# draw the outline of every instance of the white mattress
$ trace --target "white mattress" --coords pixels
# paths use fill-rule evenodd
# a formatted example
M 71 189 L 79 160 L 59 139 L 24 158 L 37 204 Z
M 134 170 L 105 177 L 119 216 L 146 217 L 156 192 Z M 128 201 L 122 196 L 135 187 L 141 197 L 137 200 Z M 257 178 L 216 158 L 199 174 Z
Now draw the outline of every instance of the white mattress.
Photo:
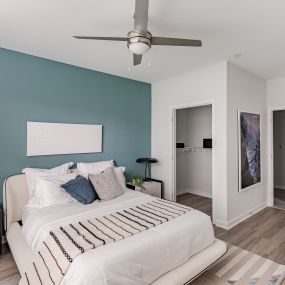
M 142 285 L 149 284 L 165 273 L 184 263 L 193 255 L 213 244 L 214 240 L 214 235 L 210 217 L 194 209 L 192 211 L 173 220 L 124 240 L 106 245 L 90 251 L 78 256 L 73 262 L 63 280 L 61 284 L 83 284 L 87 285 L 96 284 L 110 284 L 115 285 L 119 284 Z M 41 245 L 49 231 L 62 225 L 109 213 L 149 201 L 156 198 L 130 190 L 128 190 L 121 196 L 113 200 L 105 202 L 95 202 L 90 205 L 84 206 L 78 203 L 64 206 L 55 206 L 31 211 L 25 219 L 23 229 L 24 237 L 35 253 Z

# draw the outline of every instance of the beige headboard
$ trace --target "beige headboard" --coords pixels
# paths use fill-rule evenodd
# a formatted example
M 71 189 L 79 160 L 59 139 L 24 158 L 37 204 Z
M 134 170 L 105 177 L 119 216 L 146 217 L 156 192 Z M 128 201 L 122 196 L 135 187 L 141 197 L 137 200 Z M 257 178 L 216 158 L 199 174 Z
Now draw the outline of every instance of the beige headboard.
M 3 199 L 4 221 L 4 227 L 6 231 L 12 223 L 16 222 L 21 220 L 24 207 L 27 203 L 29 198 L 28 189 L 25 176 L 24 174 L 19 174 L 6 178 L 3 185 Z
M 4 223 L 4 228 L 6 231 L 13 222 L 21 221 L 24 208 L 28 201 L 29 197 L 28 188 L 26 180 L 25 174 L 18 174 L 13 176 L 6 178 L 3 184 L 3 201 Z M 75 167 L 74 169 L 70 169 L 70 173 L 77 172 L 77 170 Z

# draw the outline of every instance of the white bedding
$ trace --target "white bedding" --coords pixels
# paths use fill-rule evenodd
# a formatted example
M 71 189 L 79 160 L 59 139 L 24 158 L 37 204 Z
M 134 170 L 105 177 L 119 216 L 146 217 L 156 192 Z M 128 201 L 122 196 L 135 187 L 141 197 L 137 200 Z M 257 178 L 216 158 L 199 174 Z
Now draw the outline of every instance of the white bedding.
M 107 285 L 142 285 L 149 284 L 162 275 L 187 261 L 193 255 L 199 252 L 210 245 L 214 242 L 214 235 L 210 217 L 194 209 L 191 211 L 173 220 L 141 233 L 124 240 L 109 244 L 84 253 L 78 256 L 71 265 L 61 284 Z M 23 232 L 27 242 L 31 247 L 34 252 L 36 252 L 47 235 L 49 231 L 59 226 L 114 212 L 118 210 L 130 207 L 156 199 L 150 196 L 127 189 L 123 195 L 110 201 L 102 202 L 97 201 L 89 205 L 82 205 L 78 203 L 61 206 L 53 206 L 31 211 L 25 219 L 23 228 Z

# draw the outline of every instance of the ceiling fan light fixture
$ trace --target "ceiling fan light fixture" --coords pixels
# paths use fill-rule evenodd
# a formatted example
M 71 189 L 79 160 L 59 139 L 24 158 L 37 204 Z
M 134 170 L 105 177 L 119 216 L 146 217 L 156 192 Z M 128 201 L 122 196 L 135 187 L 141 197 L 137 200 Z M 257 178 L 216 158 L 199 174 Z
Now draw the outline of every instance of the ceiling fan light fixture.
M 129 44 L 129 49 L 130 49 L 132 53 L 139 55 L 142 55 L 146 53 L 150 48 L 150 47 L 147 43 L 143 42 L 134 42 Z
M 80 39 L 112 41 L 127 41 L 127 45 L 129 49 L 133 54 L 133 65 L 135 66 L 141 64 L 143 55 L 153 46 L 177 46 L 198 47 L 202 46 L 202 40 L 186 39 L 177 38 L 161 37 L 152 37 L 152 34 L 147 30 L 148 22 L 148 12 L 149 0 L 135 0 L 134 26 L 134 29 L 129 32 L 126 37 L 117 37 L 95 36 L 74 36 L 75 38 Z
M 145 33 L 141 33 L 134 31 L 132 31 L 128 33 L 128 47 L 132 53 L 136 54 L 137 55 L 142 55 L 146 53 L 151 47 L 151 35 L 149 32 Z

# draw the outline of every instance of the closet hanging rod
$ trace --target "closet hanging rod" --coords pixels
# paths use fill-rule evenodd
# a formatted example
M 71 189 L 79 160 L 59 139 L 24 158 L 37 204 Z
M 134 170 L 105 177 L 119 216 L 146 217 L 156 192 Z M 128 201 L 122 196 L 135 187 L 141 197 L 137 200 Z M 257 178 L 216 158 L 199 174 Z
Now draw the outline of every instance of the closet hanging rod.
M 195 147 L 190 147 L 188 146 L 184 148 L 178 148 L 177 151 L 182 152 L 209 152 L 213 150 L 211 148 Z

